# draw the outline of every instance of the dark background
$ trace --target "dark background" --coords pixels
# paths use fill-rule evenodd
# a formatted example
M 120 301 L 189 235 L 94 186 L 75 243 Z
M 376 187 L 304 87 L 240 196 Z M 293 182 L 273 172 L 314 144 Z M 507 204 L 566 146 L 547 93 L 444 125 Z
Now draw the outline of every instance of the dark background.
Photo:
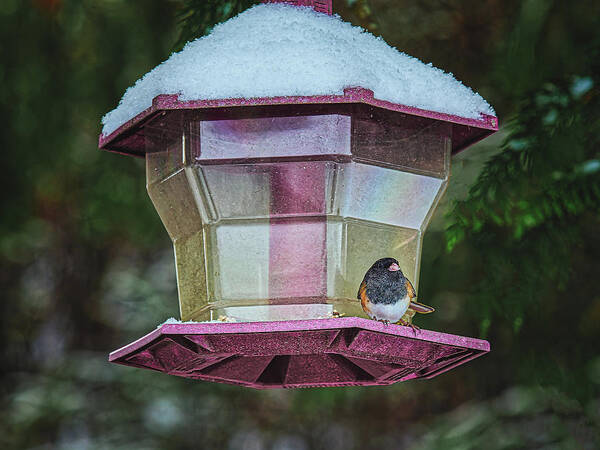
M 438 311 L 416 323 L 426 328 L 489 339 L 491 354 L 430 381 L 409 382 L 391 387 L 256 391 L 238 387 L 197 382 L 107 363 L 107 353 L 145 334 L 178 311 L 172 245 L 145 192 L 143 161 L 97 150 L 101 116 L 115 107 L 126 88 L 187 41 L 252 1 L 1 0 L 0 5 L 0 194 L 1 202 L 0 245 L 1 328 L 0 447 L 45 449 L 164 448 L 297 449 L 476 449 L 591 449 L 600 447 L 600 214 L 599 1 L 508 0 L 468 1 L 441 0 L 334 0 L 334 10 L 346 20 L 367 28 L 401 50 L 452 73 L 480 93 L 495 107 L 501 122 L 501 132 L 454 158 L 452 184 L 429 229 L 423 251 L 420 298 Z

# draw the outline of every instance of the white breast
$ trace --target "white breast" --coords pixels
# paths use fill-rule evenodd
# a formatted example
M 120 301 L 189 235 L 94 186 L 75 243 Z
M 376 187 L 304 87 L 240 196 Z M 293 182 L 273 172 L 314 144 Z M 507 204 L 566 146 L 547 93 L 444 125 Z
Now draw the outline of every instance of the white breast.
M 394 323 L 399 321 L 407 310 L 411 299 L 407 296 L 394 304 L 386 304 L 369 302 L 370 318 L 377 320 L 385 320 Z

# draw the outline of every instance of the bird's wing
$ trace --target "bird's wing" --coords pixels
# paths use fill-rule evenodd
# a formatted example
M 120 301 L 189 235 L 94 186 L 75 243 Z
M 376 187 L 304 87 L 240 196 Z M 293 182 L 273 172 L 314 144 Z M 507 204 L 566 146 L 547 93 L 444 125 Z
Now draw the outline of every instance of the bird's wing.
M 432 307 L 415 301 L 411 301 L 409 304 L 409 309 L 411 309 L 419 313 L 426 314 L 434 312 L 436 310 Z
M 366 294 L 366 280 L 363 279 L 363 280 L 360 285 L 357 295 L 357 299 L 362 300 L 363 293 L 365 296 Z
M 359 288 L 358 295 L 358 299 L 362 300 L 361 301 L 361 305 L 363 309 L 366 313 L 370 315 L 370 310 L 368 304 L 369 306 L 370 301 L 367 295 L 366 289 L 367 291 L 366 281 L 365 283 L 364 279 Z
M 411 300 L 416 297 L 416 294 L 414 289 L 410 281 L 406 278 L 405 280 L 405 284 L 407 291 L 408 295 Z

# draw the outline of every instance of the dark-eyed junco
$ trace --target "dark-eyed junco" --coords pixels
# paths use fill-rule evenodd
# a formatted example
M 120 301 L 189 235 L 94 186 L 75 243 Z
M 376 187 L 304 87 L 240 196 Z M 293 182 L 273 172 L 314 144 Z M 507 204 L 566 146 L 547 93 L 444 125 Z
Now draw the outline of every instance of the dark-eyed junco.
M 417 312 L 425 314 L 433 312 L 434 308 L 415 301 L 416 294 L 411 283 L 403 274 L 396 259 L 392 258 L 385 258 L 377 260 L 366 273 L 358 291 L 358 297 L 364 310 L 370 318 L 386 323 L 395 323 L 416 328 L 410 321 L 402 319 L 406 312 Z

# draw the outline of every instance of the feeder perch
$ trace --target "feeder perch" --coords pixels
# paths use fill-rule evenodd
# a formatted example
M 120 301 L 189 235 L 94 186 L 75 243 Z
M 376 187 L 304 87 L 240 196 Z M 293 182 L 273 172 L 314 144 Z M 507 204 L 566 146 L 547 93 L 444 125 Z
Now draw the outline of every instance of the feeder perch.
M 155 95 L 151 106 L 99 139 L 100 149 L 142 157 L 146 159 L 148 192 L 174 244 L 180 311 L 183 323 L 166 323 L 142 338 L 110 354 L 109 361 L 200 380 L 223 382 L 258 388 L 363 385 L 384 385 L 415 378 L 430 378 L 489 351 L 487 341 L 369 321 L 356 298 L 359 283 L 370 265 L 379 258 L 394 256 L 417 290 L 423 232 L 448 183 L 451 155 L 497 130 L 497 118 L 483 114 L 475 119 L 420 109 L 376 98 L 373 92 L 361 87 L 347 87 L 342 94 L 324 95 L 184 100 L 173 94 Z M 331 1 L 283 1 L 310 7 L 331 15 Z

